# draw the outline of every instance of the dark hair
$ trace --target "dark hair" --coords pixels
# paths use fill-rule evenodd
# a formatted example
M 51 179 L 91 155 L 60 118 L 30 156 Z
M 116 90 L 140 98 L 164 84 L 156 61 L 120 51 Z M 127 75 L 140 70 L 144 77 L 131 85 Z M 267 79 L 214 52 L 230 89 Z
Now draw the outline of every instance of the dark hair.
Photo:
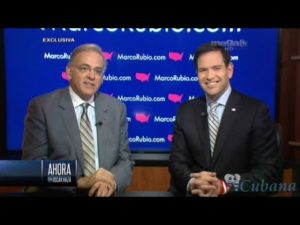
M 194 59 L 193 60 L 196 67 L 197 67 L 197 62 L 198 60 L 203 54 L 214 51 L 218 51 L 222 54 L 224 62 L 227 68 L 228 64 L 229 65 L 231 57 L 229 52 L 227 51 L 225 47 L 219 44 L 213 43 L 208 43 L 199 47 L 196 51 L 194 55 Z

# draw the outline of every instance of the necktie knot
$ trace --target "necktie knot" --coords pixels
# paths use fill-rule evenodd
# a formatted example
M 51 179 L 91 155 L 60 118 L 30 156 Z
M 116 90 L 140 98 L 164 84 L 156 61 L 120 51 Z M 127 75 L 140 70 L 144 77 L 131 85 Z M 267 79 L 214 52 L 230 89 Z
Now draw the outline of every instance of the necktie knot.
M 211 102 L 210 105 L 210 111 L 214 113 L 215 113 L 218 106 L 218 102 Z
M 83 103 L 81 104 L 83 111 L 82 112 L 82 116 L 87 115 L 87 111 L 88 109 L 89 103 Z

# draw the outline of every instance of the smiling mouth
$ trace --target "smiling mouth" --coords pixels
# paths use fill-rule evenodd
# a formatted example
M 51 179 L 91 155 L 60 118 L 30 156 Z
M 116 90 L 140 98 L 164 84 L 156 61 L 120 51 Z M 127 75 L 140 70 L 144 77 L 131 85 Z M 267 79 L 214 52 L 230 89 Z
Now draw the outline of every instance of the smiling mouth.
M 220 81 L 215 81 L 213 82 L 206 82 L 206 85 L 209 87 L 215 87 L 219 82 Z

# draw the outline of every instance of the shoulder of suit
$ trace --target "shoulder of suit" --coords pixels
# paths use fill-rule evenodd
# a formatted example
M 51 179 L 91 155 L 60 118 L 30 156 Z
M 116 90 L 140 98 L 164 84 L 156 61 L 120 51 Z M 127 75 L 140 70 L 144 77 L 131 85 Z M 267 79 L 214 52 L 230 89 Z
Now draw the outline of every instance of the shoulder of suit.
M 236 91 L 235 91 L 232 93 L 239 97 L 243 105 L 244 104 L 252 105 L 261 106 L 266 106 L 266 105 L 263 101 L 251 96 L 249 96 L 240 92 Z
M 99 100 L 100 102 L 104 102 L 110 104 L 111 106 L 111 104 L 119 106 L 124 106 L 125 104 L 116 98 L 112 96 L 104 94 L 100 92 L 98 93 L 97 94 L 97 95 L 95 99 L 95 101 Z
M 205 96 L 203 96 L 193 99 L 190 100 L 182 104 L 183 105 L 190 105 L 199 104 L 206 103 L 206 101 Z
M 204 96 L 200 97 L 193 99 L 190 100 L 181 104 L 180 108 L 182 109 L 186 109 L 191 108 L 198 107 L 202 105 L 205 105 L 206 101 Z
M 52 100 L 56 99 L 60 99 L 62 95 L 66 94 L 68 93 L 68 89 L 66 88 L 62 88 L 64 89 L 57 89 L 51 92 L 42 94 L 42 95 L 37 96 L 32 99 L 32 101 L 43 102 L 51 101 Z

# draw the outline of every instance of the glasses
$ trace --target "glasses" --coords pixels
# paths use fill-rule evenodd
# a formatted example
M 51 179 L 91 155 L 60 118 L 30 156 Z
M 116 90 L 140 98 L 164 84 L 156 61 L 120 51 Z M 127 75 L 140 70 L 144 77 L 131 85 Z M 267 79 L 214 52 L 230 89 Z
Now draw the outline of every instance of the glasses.
M 94 71 L 96 75 L 100 76 L 102 75 L 104 71 L 103 69 L 98 67 L 94 68 L 89 67 L 91 66 L 85 65 L 71 65 L 74 67 L 82 74 L 86 74 L 91 72 L 92 70 Z

